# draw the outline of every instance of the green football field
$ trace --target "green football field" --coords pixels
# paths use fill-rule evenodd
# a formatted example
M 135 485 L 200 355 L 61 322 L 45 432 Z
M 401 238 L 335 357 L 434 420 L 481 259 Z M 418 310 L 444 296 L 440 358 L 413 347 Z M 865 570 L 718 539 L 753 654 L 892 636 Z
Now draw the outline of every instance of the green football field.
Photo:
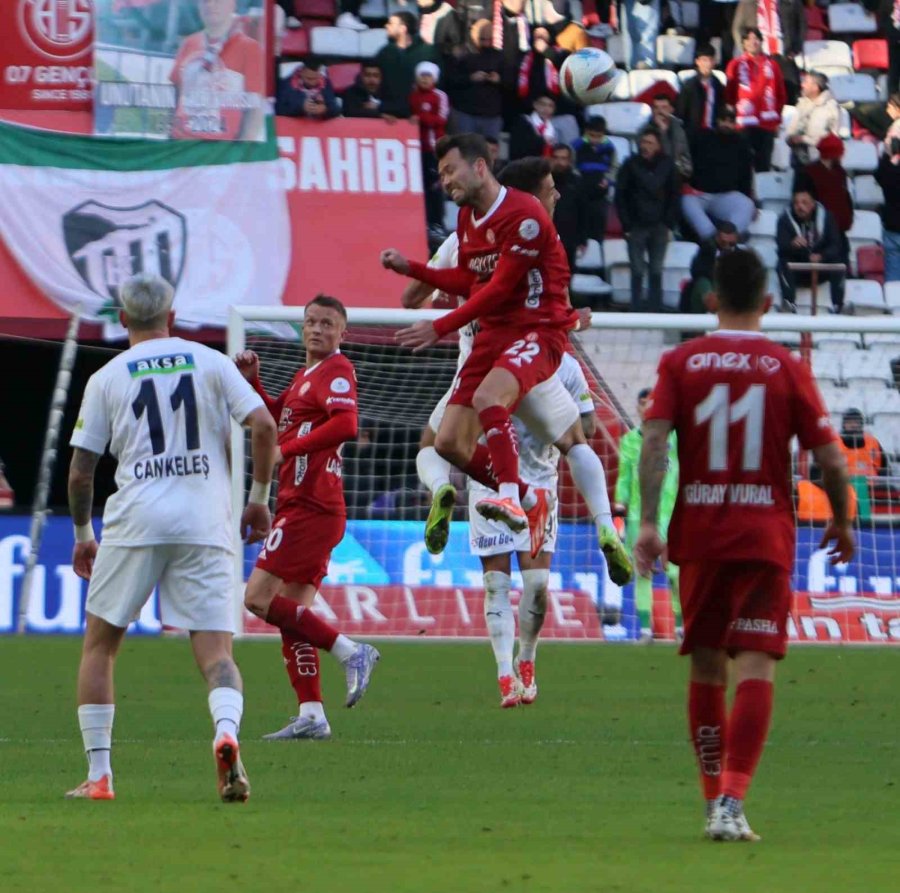
M 886 650 L 794 649 L 779 676 L 773 733 L 746 809 L 760 844 L 714 844 L 702 840 L 701 802 L 683 716 L 685 663 L 668 647 L 543 645 L 538 662 L 540 697 L 532 707 L 500 711 L 487 644 L 387 644 L 366 699 L 353 712 L 341 708 L 343 676 L 327 655 L 322 664 L 334 738 L 331 742 L 260 742 L 260 735 L 281 725 L 293 704 L 276 643 L 245 642 L 236 646 L 247 689 L 242 751 L 254 790 L 248 804 L 223 805 L 216 799 L 205 691 L 183 640 L 129 640 L 120 656 L 114 758 L 116 802 L 63 801 L 62 794 L 86 774 L 73 702 L 78 639 L 0 639 L 0 773 L 0 891 L 283 891 L 432 893 L 628 891 L 879 893 L 900 889 L 898 653 Z

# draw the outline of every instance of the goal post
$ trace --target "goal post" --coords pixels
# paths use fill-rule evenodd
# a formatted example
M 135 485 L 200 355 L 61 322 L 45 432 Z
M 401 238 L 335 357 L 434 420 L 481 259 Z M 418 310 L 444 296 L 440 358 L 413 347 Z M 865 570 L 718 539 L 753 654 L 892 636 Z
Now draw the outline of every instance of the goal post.
M 415 462 L 420 436 L 432 410 L 453 380 L 458 355 L 454 337 L 416 355 L 396 344 L 395 331 L 416 321 L 441 317 L 442 311 L 352 309 L 342 350 L 355 365 L 359 384 L 360 436 L 344 448 L 344 484 L 348 507 L 348 533 L 335 551 L 316 608 L 351 634 L 437 638 L 484 637 L 480 563 L 469 554 L 465 477 L 453 477 L 460 494 L 446 552 L 431 557 L 421 537 L 430 498 L 417 480 Z M 900 522 L 900 478 L 893 475 L 892 457 L 900 457 L 900 399 L 891 362 L 900 356 L 900 319 L 889 316 L 802 316 L 769 313 L 763 320 L 764 331 L 811 362 L 836 424 L 848 408 L 858 408 L 864 416 L 866 432 L 879 438 L 887 465 L 872 479 L 854 479 L 859 555 L 846 567 L 831 568 L 817 546 L 824 524 L 820 488 L 807 457 L 795 454 L 794 478 L 798 531 L 790 637 L 801 642 L 900 642 L 900 573 L 897 551 Z M 713 315 L 594 313 L 591 328 L 571 337 L 572 349 L 586 373 L 597 410 L 598 429 L 591 443 L 605 464 L 611 496 L 615 489 L 620 437 L 637 423 L 636 400 L 640 388 L 652 386 L 660 355 L 682 340 L 716 328 Z M 589 516 L 562 462 L 560 468 L 560 533 L 551 573 L 551 591 L 545 637 L 572 641 L 633 641 L 638 635 L 633 583 L 621 590 L 608 580 Z M 262 382 L 274 396 L 286 387 L 305 360 L 300 336 L 303 308 L 233 307 L 228 330 L 228 354 L 247 347 L 260 354 Z M 239 518 L 251 481 L 246 434 L 236 428 L 232 443 L 234 513 Z M 669 639 L 675 630 L 667 577 L 661 573 L 653 579 L 654 633 Z M 246 580 L 260 548 L 241 546 L 236 553 L 241 582 Z M 243 612 L 236 600 L 245 634 L 263 634 L 271 629 Z

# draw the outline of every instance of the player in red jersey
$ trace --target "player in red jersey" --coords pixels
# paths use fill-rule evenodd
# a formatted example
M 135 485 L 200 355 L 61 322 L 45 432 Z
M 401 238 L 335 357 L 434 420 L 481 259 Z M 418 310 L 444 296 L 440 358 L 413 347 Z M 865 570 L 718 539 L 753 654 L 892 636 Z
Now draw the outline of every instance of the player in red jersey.
M 281 629 L 285 665 L 300 706 L 299 715 L 283 729 L 265 737 L 269 739 L 329 739 L 331 731 L 324 712 L 319 677 L 318 648 L 330 651 L 344 666 L 347 678 L 347 707 L 351 707 L 363 696 L 379 653 L 371 646 L 354 642 L 316 616 L 310 609 L 326 572 L 331 553 L 343 537 L 347 519 L 342 480 L 341 446 L 357 436 L 358 424 L 356 380 L 352 363 L 338 350 L 348 322 L 345 308 L 337 299 L 320 294 L 306 306 L 302 325 L 307 365 L 296 373 L 289 387 L 275 400 L 266 393 L 259 379 L 259 357 L 251 350 L 236 356 L 237 367 L 263 398 L 278 425 L 279 485 L 274 523 L 245 589 L 245 604 L 249 610 Z
M 684 633 L 681 654 L 690 654 L 689 725 L 707 805 L 706 836 L 716 840 L 758 840 L 743 814 L 743 801 L 765 744 L 771 716 L 776 662 L 785 655 L 795 537 L 791 482 L 791 441 L 795 434 L 820 465 L 833 516 L 822 537 L 833 563 L 850 561 L 855 548 L 847 512 L 847 470 L 835 433 L 809 368 L 788 350 L 761 335 L 761 318 L 772 304 L 765 292 L 767 272 L 755 252 L 743 250 L 719 257 L 715 272 L 715 293 L 710 296 L 710 309 L 718 313 L 719 328 L 712 334 L 686 342 L 663 356 L 644 424 L 640 466 L 642 517 L 635 553 L 638 573 L 648 573 L 665 548 L 657 528 L 658 506 L 666 465 L 667 435 L 673 427 L 677 433 L 680 468 L 679 492 L 669 530 L 668 558 L 680 567 Z M 730 715 L 725 712 L 730 657 L 736 689 Z
M 498 496 L 481 499 L 476 507 L 481 516 L 503 522 L 516 533 L 529 524 L 542 531 L 546 524 L 547 493 L 539 491 L 529 519 L 519 501 L 526 489 L 519 481 L 517 446 L 510 411 L 535 386 L 550 378 L 559 367 L 569 331 L 578 319 L 568 300 L 569 268 L 558 234 L 544 208 L 534 196 L 501 186 L 492 173 L 487 146 L 482 137 L 470 133 L 439 139 L 436 149 L 443 188 L 460 207 L 457 231 L 459 242 L 458 267 L 440 270 L 409 260 L 390 248 L 382 253 L 382 265 L 455 295 L 468 296 L 466 303 L 435 322 L 422 321 L 397 333 L 399 342 L 416 350 L 433 345 L 442 337 L 478 318 L 480 328 L 471 353 L 458 375 L 434 444 L 439 453 L 471 477 L 499 491 Z M 476 444 L 480 431 L 484 431 L 487 447 Z

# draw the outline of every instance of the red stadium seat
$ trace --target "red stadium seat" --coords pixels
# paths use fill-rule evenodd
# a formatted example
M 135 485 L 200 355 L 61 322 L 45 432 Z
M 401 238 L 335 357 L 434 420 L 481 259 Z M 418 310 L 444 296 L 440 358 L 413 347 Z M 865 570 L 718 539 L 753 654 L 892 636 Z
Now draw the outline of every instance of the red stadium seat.
M 889 66 L 888 59 L 888 45 L 886 40 L 882 38 L 875 39 L 860 39 L 855 41 L 852 46 L 854 70 L 859 71 L 868 70 L 887 71 Z
M 327 69 L 328 77 L 336 93 L 340 94 L 353 85 L 357 76 L 361 70 L 361 65 L 354 62 L 352 63 L 341 63 L 329 65 Z
M 287 58 L 295 58 L 304 56 L 309 53 L 309 32 L 307 26 L 286 30 L 282 43 L 282 55 Z
M 623 235 L 623 229 L 614 204 L 610 204 L 608 210 L 606 229 L 606 236 L 609 238 L 621 238 Z
M 333 24 L 336 14 L 335 4 L 334 0 L 294 0 L 294 7 L 296 16 L 302 20 L 307 18 L 311 18 L 327 20 L 329 24 Z
M 880 246 L 862 246 L 857 250 L 856 261 L 858 276 L 863 279 L 872 279 L 884 285 L 884 252 Z

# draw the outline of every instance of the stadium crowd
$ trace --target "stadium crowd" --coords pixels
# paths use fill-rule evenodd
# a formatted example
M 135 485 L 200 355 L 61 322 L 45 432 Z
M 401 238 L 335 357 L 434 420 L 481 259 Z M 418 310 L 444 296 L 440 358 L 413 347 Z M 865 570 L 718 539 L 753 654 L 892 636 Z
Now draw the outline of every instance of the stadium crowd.
M 661 282 L 667 247 L 673 240 L 700 243 L 681 293 L 681 310 L 701 310 L 696 283 L 729 235 L 774 249 L 784 309 L 794 310 L 797 286 L 807 283 L 786 266 L 793 261 L 844 263 L 848 272 L 828 274 L 833 312 L 841 312 L 846 275 L 889 281 L 900 280 L 900 221 L 896 220 L 900 185 L 900 11 L 892 0 L 837 4 L 765 0 L 627 0 L 617 3 L 570 0 L 469 0 L 405 3 L 344 0 L 281 0 L 278 113 L 324 119 L 339 115 L 413 121 L 420 125 L 429 241 L 435 247 L 446 233 L 444 203 L 433 155 L 434 144 L 444 133 L 477 132 L 491 140 L 503 162 L 533 155 L 550 157 L 561 197 L 555 218 L 574 268 L 582 266 L 591 240 L 626 239 L 632 310 L 678 309 L 671 299 L 663 301 Z M 607 49 L 624 72 L 609 105 L 581 108 L 561 88 L 560 70 L 567 55 L 588 45 Z M 320 26 L 374 35 L 383 22 L 386 44 L 353 62 L 337 45 L 315 38 Z M 854 221 L 859 208 L 881 212 L 880 232 L 855 238 Z M 596 307 L 605 304 L 610 292 L 579 294 L 575 297 Z M 858 144 L 870 143 L 861 164 Z M 777 211 L 775 225 L 761 210 Z M 846 150 L 854 156 L 841 165 Z

